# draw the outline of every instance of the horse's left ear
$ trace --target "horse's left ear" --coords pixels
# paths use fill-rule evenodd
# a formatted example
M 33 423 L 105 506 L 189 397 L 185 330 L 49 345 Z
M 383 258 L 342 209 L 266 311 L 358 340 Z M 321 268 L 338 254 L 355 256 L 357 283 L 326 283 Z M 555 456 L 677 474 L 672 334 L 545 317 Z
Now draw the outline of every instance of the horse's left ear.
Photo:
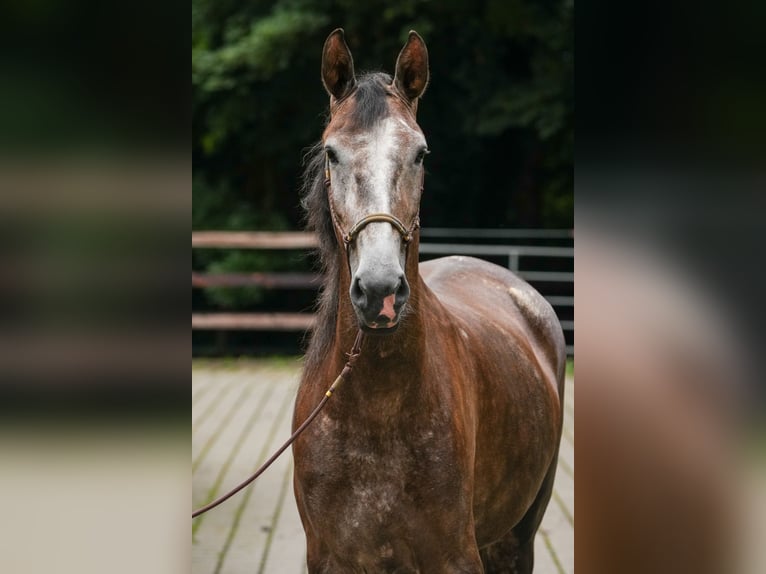
M 338 28 L 331 33 L 326 40 L 323 48 L 321 68 L 322 80 L 324 86 L 331 98 L 331 102 L 344 98 L 353 88 L 356 82 L 352 55 L 345 41 L 343 28 Z
M 429 79 L 428 60 L 428 52 L 424 41 L 416 32 L 411 30 L 407 41 L 397 58 L 395 75 L 393 83 L 396 89 L 413 104 L 424 93 Z

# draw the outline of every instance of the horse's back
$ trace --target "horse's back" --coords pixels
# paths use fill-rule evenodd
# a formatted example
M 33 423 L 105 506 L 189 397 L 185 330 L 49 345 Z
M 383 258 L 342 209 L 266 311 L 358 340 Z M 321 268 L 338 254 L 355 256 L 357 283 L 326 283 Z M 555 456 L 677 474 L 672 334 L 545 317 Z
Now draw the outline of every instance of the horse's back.
M 455 317 L 484 331 L 491 330 L 503 334 L 508 344 L 523 347 L 529 345 L 543 368 L 550 369 L 559 389 L 563 379 L 566 357 L 565 342 L 559 321 L 551 305 L 531 286 L 508 269 L 477 258 L 461 256 L 449 256 L 421 263 L 420 272 L 426 284 Z

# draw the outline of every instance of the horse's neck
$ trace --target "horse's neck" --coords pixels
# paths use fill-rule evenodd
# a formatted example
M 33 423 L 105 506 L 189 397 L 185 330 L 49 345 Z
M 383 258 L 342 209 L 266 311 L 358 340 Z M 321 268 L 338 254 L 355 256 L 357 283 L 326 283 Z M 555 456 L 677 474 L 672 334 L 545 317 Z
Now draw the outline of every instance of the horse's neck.
M 427 313 L 433 302 L 434 295 L 428 290 L 419 273 L 417 255 L 417 245 L 413 245 L 413 251 L 408 257 L 406 274 L 410 285 L 410 294 L 407 311 L 395 333 L 388 335 L 367 334 L 364 340 L 361 354 L 356 364 L 355 370 L 367 378 L 373 378 L 381 389 L 386 386 L 389 378 L 395 385 L 405 373 L 410 372 L 420 364 L 423 358 L 427 333 Z M 346 354 L 350 350 L 359 327 L 348 295 L 350 284 L 350 274 L 347 267 L 341 269 L 336 326 L 334 352 L 336 365 L 342 365 L 346 359 Z

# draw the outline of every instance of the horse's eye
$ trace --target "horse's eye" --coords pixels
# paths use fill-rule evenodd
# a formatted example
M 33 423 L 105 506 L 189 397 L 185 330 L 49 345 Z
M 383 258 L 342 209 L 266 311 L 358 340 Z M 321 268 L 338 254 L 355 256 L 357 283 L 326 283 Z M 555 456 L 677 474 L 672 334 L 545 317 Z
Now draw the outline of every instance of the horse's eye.
M 336 152 L 331 148 L 326 148 L 326 152 L 329 162 L 333 164 L 337 164 L 338 160 Z
M 415 161 L 416 164 L 420 164 L 423 162 L 425 155 L 426 155 L 431 152 L 428 149 L 424 148 L 418 152 Z

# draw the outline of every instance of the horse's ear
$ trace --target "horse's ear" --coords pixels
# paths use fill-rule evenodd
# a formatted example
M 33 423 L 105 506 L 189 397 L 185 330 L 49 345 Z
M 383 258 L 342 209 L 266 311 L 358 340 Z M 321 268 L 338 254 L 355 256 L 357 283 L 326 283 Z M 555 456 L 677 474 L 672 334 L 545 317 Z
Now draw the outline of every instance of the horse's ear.
M 424 41 L 416 32 L 411 30 L 407 41 L 400 53 L 397 60 L 394 81 L 394 87 L 412 103 L 421 96 L 425 90 L 429 79 L 428 60 L 428 52 Z
M 323 85 L 331 97 L 337 100 L 348 94 L 355 84 L 353 61 L 351 53 L 345 41 L 343 28 L 338 28 L 331 33 L 326 40 L 323 48 L 321 72 Z

